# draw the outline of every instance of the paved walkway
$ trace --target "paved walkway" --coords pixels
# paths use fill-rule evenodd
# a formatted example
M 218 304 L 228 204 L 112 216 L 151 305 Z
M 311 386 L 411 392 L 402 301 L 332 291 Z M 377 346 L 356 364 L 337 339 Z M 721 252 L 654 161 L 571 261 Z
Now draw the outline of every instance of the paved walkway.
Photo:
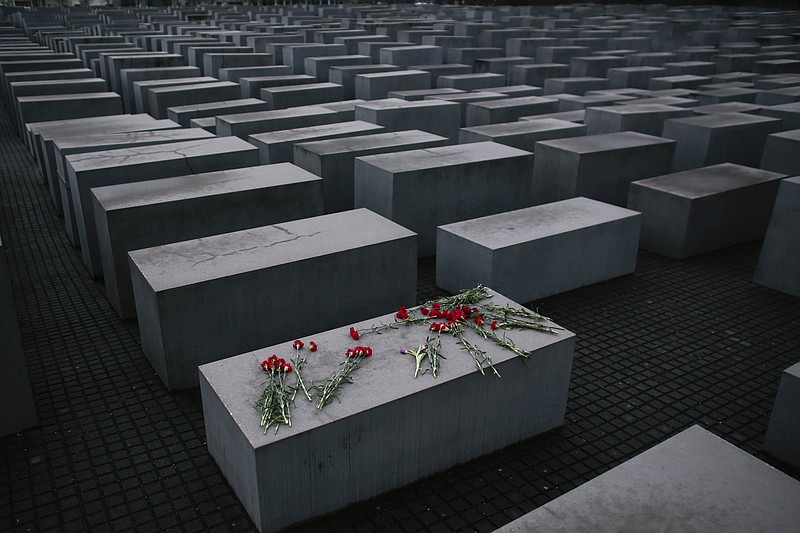
M 761 449 L 781 370 L 800 359 L 800 300 L 751 284 L 760 244 L 754 243 L 680 262 L 640 252 L 636 274 L 536 302 L 540 311 L 579 335 L 565 426 L 309 524 L 297 531 L 490 531 L 560 495 L 695 423 L 767 461 Z M 250 520 L 207 451 L 199 390 L 168 394 L 141 352 L 137 323 L 121 321 L 106 301 L 102 285 L 90 280 L 77 251 L 66 240 L 62 220 L 53 213 L 47 188 L 41 184 L 33 161 L 12 131 L 4 110 L 0 110 L 0 235 L 8 250 L 9 267 L 41 427 L 0 440 L 0 531 L 255 531 Z M 420 261 L 418 297 L 422 300 L 442 293 L 434 285 L 434 262 Z M 776 465 L 798 478 L 798 472 Z

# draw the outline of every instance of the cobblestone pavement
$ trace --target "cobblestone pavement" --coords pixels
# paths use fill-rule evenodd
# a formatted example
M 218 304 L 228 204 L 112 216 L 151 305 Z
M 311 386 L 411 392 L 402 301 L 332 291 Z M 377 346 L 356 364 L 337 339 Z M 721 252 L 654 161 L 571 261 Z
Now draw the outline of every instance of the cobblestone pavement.
M 674 261 L 641 251 L 635 274 L 552 297 L 532 305 L 578 335 L 566 421 L 560 428 L 297 528 L 301 531 L 490 531 L 574 488 L 695 423 L 770 463 L 761 449 L 781 371 L 800 358 L 800 306 L 797 299 L 752 284 L 760 243 L 751 243 L 685 261 Z M 14 134 L 3 110 L 0 128 L 0 235 L 5 246 L 27 359 L 41 426 L 0 440 L 0 531 L 255 531 L 252 523 L 206 449 L 199 390 L 168 394 L 141 351 L 137 324 L 120 320 L 105 299 L 102 285 L 90 280 L 75 249 L 71 247 L 30 156 Z M 419 301 L 444 293 L 435 287 L 434 261 L 424 260 L 419 263 Z M 779 464 L 775 465 L 797 478 L 799 473 Z

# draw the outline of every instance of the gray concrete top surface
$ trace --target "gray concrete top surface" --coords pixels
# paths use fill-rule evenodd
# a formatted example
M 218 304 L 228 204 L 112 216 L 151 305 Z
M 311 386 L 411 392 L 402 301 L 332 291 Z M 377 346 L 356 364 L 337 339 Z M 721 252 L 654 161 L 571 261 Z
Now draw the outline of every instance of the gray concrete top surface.
M 498 530 L 498 533 L 535 532 L 558 532 L 581 533 L 639 531 L 653 529 L 686 533 L 763 532 L 796 532 L 800 519 L 800 482 L 779 471 L 696 425 L 688 429 Z
M 66 101 L 70 101 L 93 100 L 107 98 L 120 98 L 119 94 L 112 92 L 94 92 L 92 93 L 77 93 L 50 95 L 32 96 L 18 97 L 17 99 L 20 103 L 39 102 Z
M 770 135 L 771 136 L 777 137 L 789 140 L 796 141 L 800 141 L 800 129 L 796 130 L 793 130 L 775 133 Z
M 347 121 L 328 124 L 268 132 L 250 135 L 250 138 L 266 144 L 282 142 L 289 140 L 300 142 L 304 139 L 315 139 L 328 134 L 338 134 L 357 133 L 372 129 L 380 131 L 384 128 L 364 121 Z
M 708 127 L 712 128 L 725 127 L 733 127 L 751 124 L 770 123 L 779 123 L 781 119 L 744 113 L 716 113 L 684 118 L 670 119 L 666 123 L 672 122 L 699 127 Z
M 364 162 L 376 165 L 382 169 L 392 173 L 398 173 L 450 166 L 455 166 L 478 162 L 482 162 L 524 156 L 532 156 L 530 152 L 493 142 L 480 142 L 458 145 L 454 145 L 367 156 L 360 158 Z
M 386 109 L 412 108 L 425 107 L 448 106 L 455 105 L 451 102 L 439 100 L 421 100 L 411 101 L 395 98 L 386 98 L 388 99 L 383 99 L 367 101 L 362 104 L 358 104 L 357 107 L 375 110 Z
M 538 239 L 582 229 L 593 225 L 640 215 L 638 212 L 583 197 L 569 199 L 513 211 L 496 214 L 441 226 L 445 230 L 452 232 L 490 250 L 497 250 Z
M 526 97 L 502 98 L 473 103 L 473 105 L 492 109 L 517 106 L 550 102 L 557 102 L 557 99 L 553 98 L 533 96 L 524 96 Z
M 83 135 L 60 138 L 55 140 L 56 147 L 65 155 L 84 148 L 88 149 L 97 147 L 121 145 L 126 144 L 166 142 L 176 142 L 201 138 L 213 138 L 214 134 L 204 131 L 202 133 L 190 129 L 147 130 L 143 131 L 111 133 L 107 133 L 100 135 Z
M 640 186 L 691 199 L 696 199 L 732 190 L 755 185 L 777 179 L 783 179 L 787 175 L 730 163 L 725 163 L 641 180 L 633 182 Z
M 196 174 L 93 188 L 93 192 L 106 211 L 170 202 L 190 197 L 195 198 L 265 187 L 319 180 L 321 178 L 290 163 L 273 164 Z
M 414 233 L 391 221 L 366 209 L 357 210 L 309 218 L 145 249 L 131 252 L 130 256 L 153 289 L 158 292 L 299 261 L 352 249 L 370 246 L 396 239 L 415 236 Z
M 784 370 L 784 372 L 793 376 L 800 379 L 800 361 Z M 791 181 L 799 186 L 800 186 L 800 176 L 795 178 L 790 178 L 785 181 Z
M 77 128 L 85 128 L 90 129 L 96 127 L 114 126 L 127 127 L 136 127 L 148 125 L 164 125 L 168 124 L 176 128 L 181 127 L 177 124 L 170 120 L 158 120 L 147 114 L 136 114 L 134 115 L 115 115 L 94 117 L 78 119 L 63 120 L 33 123 L 29 123 L 27 126 L 32 133 L 41 135 L 43 139 L 50 139 L 53 135 L 64 134 L 69 134 Z
M 215 153 L 228 153 L 246 150 L 255 150 L 254 146 L 236 137 L 213 137 L 208 139 L 204 139 L 160 145 L 153 145 L 71 155 L 67 157 L 67 161 L 76 172 L 89 171 L 141 164 L 150 164 L 159 161 L 188 158 L 195 156 L 205 156 Z
M 613 133 L 546 141 L 540 141 L 540 144 L 546 145 L 582 154 L 615 150 L 622 150 L 637 147 L 658 144 L 675 143 L 674 140 L 654 136 L 636 132 L 619 132 Z
M 414 349 L 425 341 L 427 327 L 402 325 L 382 335 L 371 335 L 359 341 L 352 341 L 345 326 L 309 336 L 319 345 L 318 351 L 308 355 L 304 371 L 307 380 L 312 377 L 315 383 L 328 377 L 338 370 L 347 350 L 358 344 L 370 346 L 375 354 L 366 360 L 353 375 L 354 383 L 341 389 L 341 402 L 333 402 L 320 411 L 315 408 L 316 404 L 298 400 L 292 410 L 292 427 L 282 426 L 279 432 L 270 431 L 266 433 L 259 426 L 259 413 L 253 406 L 254 398 L 258 398 L 263 388 L 264 379 L 259 364 L 273 353 L 287 359 L 294 354 L 289 342 L 269 347 L 200 366 L 201 373 L 227 408 L 252 446 L 258 448 L 289 439 L 342 419 L 455 380 L 478 373 L 474 361 L 463 352 L 457 339 L 450 335 L 441 335 L 441 352 L 446 358 L 435 380 L 426 375 L 413 379 L 414 363 L 413 358 L 399 353 L 400 348 Z M 507 335 L 523 350 L 534 351 L 563 342 L 573 342 L 574 334 L 566 330 L 551 334 L 528 330 L 514 330 Z M 516 357 L 511 351 L 496 347 L 465 327 L 465 338 L 490 352 L 495 365 Z M 375 325 L 395 322 L 394 312 L 354 324 L 355 329 L 363 330 Z M 499 294 L 494 293 L 491 299 L 483 300 L 502 306 L 522 307 Z M 479 379 L 497 379 L 488 374 L 474 376 Z
M 417 130 L 406 130 L 402 131 L 383 133 L 336 139 L 299 143 L 303 148 L 321 156 L 378 149 L 398 145 L 406 145 L 436 141 L 446 141 L 447 138 L 423 131 Z
M 632 114 L 653 113 L 678 112 L 687 112 L 685 108 L 656 103 L 652 104 L 640 101 L 638 102 L 625 105 L 611 106 L 606 106 L 593 108 L 589 108 L 592 112 L 596 112 L 616 114 Z
M 233 124 L 243 122 L 249 122 L 275 118 L 300 116 L 307 115 L 330 114 L 336 112 L 320 106 L 303 106 L 276 110 L 262 111 L 219 115 L 217 118 Z
M 232 87 L 239 85 L 233 82 L 221 81 L 183 85 L 169 85 L 162 87 L 154 87 L 149 89 L 152 94 L 181 93 L 185 91 L 200 90 L 213 90 L 217 88 Z
M 573 122 L 551 118 L 541 118 L 543 119 L 528 120 L 515 122 L 492 124 L 488 125 L 467 127 L 462 129 L 466 131 L 484 134 L 493 136 L 498 135 L 507 135 L 516 134 L 533 133 L 563 129 L 573 129 L 580 126 Z

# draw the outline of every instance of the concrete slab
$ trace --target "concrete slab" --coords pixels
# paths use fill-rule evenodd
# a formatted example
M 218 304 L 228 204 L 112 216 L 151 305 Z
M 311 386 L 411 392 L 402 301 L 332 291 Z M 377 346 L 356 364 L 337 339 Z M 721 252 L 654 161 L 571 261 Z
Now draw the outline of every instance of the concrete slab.
M 800 218 L 800 176 L 781 180 L 764 240 L 753 280 L 755 283 L 796 296 L 800 296 L 800 239 L 798 238 L 797 225 Z M 800 464 L 796 452 L 792 463 L 796 466 Z M 796 437 L 799 426 L 796 422 L 793 430 Z M 777 431 L 783 432 L 791 429 L 785 427 Z M 784 449 L 783 445 L 774 447 Z M 787 409 L 792 408 L 790 401 Z M 797 410 L 794 415 L 797 421 Z M 795 452 L 799 449 L 795 444 Z
M 355 111 L 355 119 L 364 121 L 383 126 L 390 131 L 397 131 L 418 129 L 449 138 L 453 143 L 457 138 L 460 125 L 460 107 L 458 103 L 435 100 L 408 101 L 397 99 L 382 99 L 357 105 Z
M 416 284 L 416 239 L 412 232 L 368 210 L 360 209 L 346 212 L 292 221 L 134 251 L 129 256 L 143 351 L 169 390 L 183 389 L 198 386 L 197 366 L 260 347 L 290 340 L 314 331 L 343 326 L 397 308 L 405 302 L 415 302 Z M 286 302 L 307 298 L 316 301 L 337 301 L 342 305 L 335 314 L 328 312 L 326 306 L 287 306 Z
M 582 136 L 586 136 L 586 126 L 558 119 L 539 119 L 464 128 L 459 131 L 459 144 L 489 141 L 507 145 L 523 150 L 534 152 L 535 143 L 539 141 Z

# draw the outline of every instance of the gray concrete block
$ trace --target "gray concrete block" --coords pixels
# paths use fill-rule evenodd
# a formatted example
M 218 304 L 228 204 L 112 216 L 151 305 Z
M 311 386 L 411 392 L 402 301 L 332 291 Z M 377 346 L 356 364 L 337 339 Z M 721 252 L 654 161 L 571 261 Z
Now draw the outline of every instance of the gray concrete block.
M 510 68 L 508 74 L 508 84 L 527 84 L 535 86 L 543 86 L 547 78 L 564 77 L 570 76 L 570 68 L 568 64 L 548 63 L 536 64 L 515 65 Z
M 124 69 L 120 71 L 121 86 L 123 101 L 124 112 L 131 113 L 135 111 L 135 99 L 133 89 L 134 82 L 152 80 L 161 80 L 173 78 L 188 78 L 201 76 L 200 69 L 196 67 L 184 66 L 180 67 L 144 68 L 138 68 Z
M 183 127 L 189 127 L 191 120 L 196 118 L 213 117 L 220 115 L 238 113 L 264 111 L 269 109 L 269 105 L 263 100 L 252 98 L 238 99 L 218 101 L 187 105 L 176 106 L 167 108 L 167 115 L 169 119 L 179 124 Z
M 485 72 L 487 73 L 460 74 L 441 76 L 436 80 L 437 87 L 444 88 L 450 88 L 468 91 L 480 90 L 487 87 L 491 87 L 505 84 L 506 75 Z
M 0 344 L 3 348 L 0 360 L 0 399 L 5 407 L 0 412 L 0 436 L 11 435 L 35 426 L 39 423 L 30 382 L 24 348 L 19 328 L 18 318 L 13 296 L 6 256 L 6 244 L 0 241 Z
M 544 95 L 564 93 L 573 94 L 584 96 L 587 91 L 606 89 L 609 80 L 605 78 L 585 77 L 571 77 L 567 78 L 550 78 L 544 81 Z
M 237 136 L 246 140 L 252 134 L 290 129 L 332 123 L 342 121 L 338 112 L 319 106 L 305 106 L 298 108 L 294 108 L 216 116 L 216 133 L 220 136 Z
M 791 103 L 773 106 L 767 106 L 763 107 L 759 106 L 759 114 L 766 116 L 782 119 L 782 129 L 791 130 L 800 129 L 800 102 L 794 102 L 796 103 Z
M 535 143 L 539 141 L 582 136 L 586 135 L 587 130 L 586 126 L 556 119 L 540 119 L 470 127 L 461 129 L 459 133 L 459 144 L 478 142 L 495 142 L 523 150 L 534 152 Z
M 669 170 L 675 148 L 674 141 L 635 132 L 621 132 L 606 134 L 538 142 L 535 147 L 536 156 L 533 168 L 531 205 L 536 205 L 581 196 L 624 207 L 628 199 L 628 189 L 630 182 L 654 176 L 666 174 Z
M 294 160 L 295 164 L 323 178 L 325 212 L 329 213 L 353 209 L 354 205 L 354 166 L 356 157 L 385 153 L 404 151 L 442 146 L 448 143 L 450 139 L 419 130 L 408 130 L 395 132 L 364 135 L 333 140 L 323 140 L 299 143 L 294 146 Z
M 237 83 L 229 82 L 211 82 L 207 83 L 150 88 L 148 96 L 149 105 L 148 113 L 156 119 L 168 118 L 167 108 L 178 106 L 239 99 L 241 92 L 241 88 Z
M 387 94 L 387 98 L 395 98 L 410 101 L 416 101 L 423 100 L 430 96 L 444 96 L 461 95 L 470 94 L 458 89 L 444 88 L 433 88 L 431 89 L 426 89 L 407 91 L 391 91 Z
M 253 402 L 261 395 L 263 381 L 259 364 L 269 353 L 289 354 L 287 343 L 273 346 L 200 367 L 200 381 L 209 451 L 261 532 L 276 531 L 297 522 L 322 515 L 401 486 L 563 424 L 575 338 L 569 331 L 551 335 L 526 330 L 509 334 L 519 346 L 534 353 L 526 362 L 468 332 L 468 338 L 490 354 L 503 379 L 482 376 L 452 336 L 442 336 L 442 352 L 448 357 L 437 379 L 412 379 L 413 362 L 396 355 L 398 347 L 419 345 L 426 334 L 413 327 L 403 327 L 365 340 L 376 354 L 354 374 L 355 382 L 342 391 L 342 403 L 334 402 L 317 414 L 312 403 L 298 401 L 293 410 L 293 426 L 264 434 Z M 336 371 L 344 353 L 353 343 L 342 329 L 319 333 L 307 327 L 300 335 L 313 334 L 320 351 L 308 358 L 305 374 L 319 380 Z M 355 324 L 359 329 L 394 321 L 394 312 Z M 276 486 L 271 473 L 283 470 L 294 473 Z M 495 304 L 520 306 L 496 293 L 491 300 Z M 439 406 L 433 416 L 424 408 L 427 404 Z M 492 418 L 492 431 L 484 430 L 487 418 Z M 296 454 L 297 446 L 304 446 L 308 453 Z M 345 443 L 332 449 L 330 442 Z
M 360 157 L 356 159 L 354 201 L 356 207 L 366 207 L 418 233 L 418 252 L 422 258 L 436 253 L 436 226 L 528 206 L 530 191 L 530 170 L 533 157 L 531 153 L 496 143 L 485 142 Z
M 243 98 L 259 98 L 261 89 L 276 87 L 283 87 L 313 83 L 317 81 L 313 76 L 302 74 L 297 75 L 280 73 L 276 70 L 275 74 L 263 76 L 245 77 L 239 79 L 239 83 L 241 87 L 241 93 Z M 286 66 L 276 66 L 275 69 L 288 69 Z
M 241 53 L 207 53 L 203 55 L 203 71 L 204 75 L 219 78 L 219 71 L 223 69 L 239 67 L 253 67 L 274 66 L 274 59 L 271 54 L 261 53 L 239 52 Z
M 365 55 L 342 55 L 338 56 L 306 57 L 304 64 L 304 73 L 308 75 L 313 76 L 320 82 L 326 82 L 330 81 L 329 71 L 331 67 L 340 66 L 368 65 L 372 63 L 371 58 Z
M 343 100 L 344 96 L 344 91 L 342 86 L 334 83 L 326 82 L 321 83 L 313 83 L 303 84 L 285 87 L 278 87 L 262 88 L 260 92 L 260 99 L 266 102 L 270 109 L 285 109 L 291 107 L 297 107 L 303 105 L 310 105 L 337 102 Z
M 798 155 L 798 149 L 800 149 L 800 129 L 791 131 L 769 134 L 764 145 L 763 155 L 759 166 L 763 169 L 790 175 L 800 175 L 800 158 Z
M 728 163 L 635 181 L 631 185 L 627 207 L 642 213 L 641 248 L 675 259 L 682 259 L 764 237 L 780 181 L 785 175 Z
M 444 60 L 443 51 L 442 47 L 434 46 L 419 45 L 416 46 L 388 47 L 380 49 L 379 62 L 385 64 L 393 64 L 403 69 L 409 68 L 413 65 L 418 65 L 441 64 Z
M 21 122 L 24 124 L 41 122 L 122 114 L 122 101 L 120 96 L 113 92 L 99 92 L 97 93 L 88 93 L 21 97 L 17 98 Z
M 134 318 L 136 312 L 127 253 L 135 250 L 314 216 L 322 214 L 322 182 L 320 178 L 287 163 L 228 170 L 93 188 L 91 191 L 107 299 L 123 319 Z
M 480 102 L 505 99 L 510 97 L 506 94 L 484 91 L 480 91 L 466 92 L 462 91 L 458 94 L 426 96 L 425 99 L 446 101 L 451 102 L 458 103 L 461 109 L 460 114 L 460 127 L 465 127 L 467 123 L 467 110 L 470 103 Z M 449 90 L 458 91 L 457 89 L 438 89 L 441 90 Z
M 800 176 L 781 180 L 760 254 L 753 281 L 758 284 L 796 296 L 800 296 L 800 235 L 797 230 L 800 219 Z M 795 455 L 794 466 L 800 464 L 799 458 Z M 799 428 L 795 424 L 795 436 Z M 795 453 L 800 447 L 795 445 Z M 794 405 L 800 405 L 796 400 Z
M 143 351 L 169 390 L 198 386 L 197 366 L 250 350 L 297 338 L 308 333 L 347 325 L 415 301 L 416 285 L 416 246 L 414 233 L 366 209 L 309 218 L 134 251 L 129 254 L 132 278 Z M 337 312 L 331 314 L 327 306 L 289 306 L 286 302 L 306 300 L 322 302 L 337 302 Z
M 364 121 L 383 126 L 390 131 L 397 131 L 418 129 L 449 138 L 453 143 L 457 138 L 460 125 L 460 107 L 458 103 L 436 100 L 408 101 L 397 99 L 383 99 L 364 103 L 356 106 L 355 119 Z
M 520 117 L 542 114 L 553 113 L 558 110 L 558 99 L 544 97 L 519 97 L 471 103 L 467 105 L 466 126 L 476 126 L 518 121 Z
M 750 167 L 759 167 L 766 140 L 769 135 L 780 131 L 782 122 L 778 119 L 742 113 L 704 115 L 693 117 L 667 120 L 664 124 L 662 136 L 678 141 L 672 170 L 677 171 L 708 166 L 720 163 L 730 162 Z
M 360 74 L 395 71 L 401 70 L 396 65 L 378 64 L 372 65 L 365 65 L 345 66 L 331 67 L 329 70 L 329 81 L 342 85 L 344 88 L 345 98 L 350 99 L 355 98 L 355 92 L 356 76 Z
M 347 54 L 345 45 L 335 44 L 293 44 L 284 47 L 282 51 L 283 55 L 283 64 L 291 67 L 294 74 L 303 74 L 305 70 L 305 59 L 309 57 L 338 56 Z
M 306 142 L 381 133 L 384 127 L 362 121 L 349 121 L 329 124 L 255 134 L 248 137 L 248 142 L 259 148 L 261 164 L 270 164 L 287 162 L 294 163 L 294 147 L 296 143 Z
M 355 97 L 366 100 L 374 100 L 385 99 L 390 91 L 403 90 L 401 91 L 428 89 L 432 88 L 432 76 L 428 72 L 416 70 L 398 70 L 400 71 L 378 72 L 355 75 Z
M 650 135 L 660 136 L 663 130 L 664 121 L 673 118 L 682 118 L 694 116 L 692 110 L 678 107 L 655 104 L 647 104 L 645 99 L 641 105 L 634 104 L 617 106 L 591 107 L 586 108 L 585 119 L 588 134 L 593 135 L 626 131 L 633 131 Z
M 778 391 L 765 438 L 764 447 L 767 452 L 784 462 L 796 468 L 800 467 L 800 362 L 783 371 Z M 800 294 L 798 290 L 795 295 Z
M 515 300 L 528 302 L 635 272 L 641 219 L 639 212 L 580 197 L 440 226 L 437 230 L 436 267 L 436 285 L 452 293 L 480 284 L 493 287 Z
M 693 426 L 686 430 L 615 468 L 497 530 L 502 533 L 573 531 L 624 531 L 629 524 L 669 524 L 670 530 L 693 533 L 736 531 L 792 532 L 800 519 L 800 509 L 796 504 L 800 496 L 800 483 L 698 426 Z
M 93 278 L 101 277 L 102 270 L 90 190 L 94 187 L 149 180 L 186 174 L 207 172 L 258 165 L 258 150 L 250 144 L 235 138 L 211 138 L 160 145 L 129 148 L 72 155 L 66 157 L 66 169 L 76 217 L 83 261 Z
M 132 89 L 134 105 L 134 111 L 137 113 L 149 113 L 150 107 L 149 91 L 156 88 L 192 85 L 203 83 L 212 83 L 217 82 L 216 78 L 199 76 L 197 77 L 166 79 L 157 79 L 138 81 L 133 82 L 133 89 Z

